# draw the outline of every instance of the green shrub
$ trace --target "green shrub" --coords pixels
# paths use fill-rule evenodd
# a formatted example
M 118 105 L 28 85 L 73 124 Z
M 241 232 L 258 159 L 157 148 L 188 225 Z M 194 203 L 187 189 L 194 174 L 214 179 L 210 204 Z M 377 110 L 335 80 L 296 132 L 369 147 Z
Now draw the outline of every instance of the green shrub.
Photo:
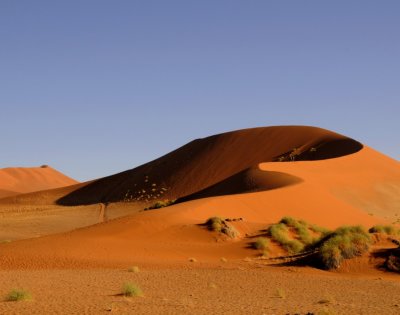
M 264 250 L 268 249 L 269 241 L 267 238 L 263 237 L 259 237 L 254 241 L 252 245 L 253 247 L 254 248 L 258 250 Z
M 366 231 L 360 226 L 354 226 L 350 227 L 340 227 L 325 240 L 320 247 L 319 251 L 321 260 L 324 267 L 328 269 L 335 269 L 339 267 L 343 260 L 353 258 L 362 254 L 369 250 L 370 244 L 370 237 Z
M 13 289 L 12 292 L 11 290 L 7 296 L 7 301 L 20 301 L 29 300 L 32 298 L 30 293 L 28 291 L 21 289 Z
M 125 283 L 122 288 L 122 295 L 127 296 L 125 297 L 143 296 L 142 291 L 136 284 L 130 283 Z
M 390 235 L 394 235 L 399 234 L 399 230 L 394 227 L 395 226 L 389 225 L 378 225 L 371 227 L 369 230 L 370 233 L 378 233 Z

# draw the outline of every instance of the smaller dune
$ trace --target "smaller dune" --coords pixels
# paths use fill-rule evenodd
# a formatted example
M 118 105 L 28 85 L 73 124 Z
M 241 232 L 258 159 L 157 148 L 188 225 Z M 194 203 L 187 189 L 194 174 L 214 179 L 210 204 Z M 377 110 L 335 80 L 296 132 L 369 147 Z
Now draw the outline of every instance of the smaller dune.
M 78 183 L 77 181 L 46 165 L 43 165 L 39 167 L 13 167 L 0 169 L 0 198 L 11 196 L 23 193 L 27 193 L 37 191 L 57 188 Z

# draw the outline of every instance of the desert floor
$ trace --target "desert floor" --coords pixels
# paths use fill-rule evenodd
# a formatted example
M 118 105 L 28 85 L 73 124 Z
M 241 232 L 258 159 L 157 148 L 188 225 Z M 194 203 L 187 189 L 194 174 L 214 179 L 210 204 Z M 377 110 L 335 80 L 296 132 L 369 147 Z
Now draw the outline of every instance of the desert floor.
M 300 267 L 265 266 L 246 262 L 222 262 L 216 265 L 209 265 L 198 262 L 188 262 L 178 266 L 142 266 L 137 274 L 123 269 L 15 270 L 0 271 L 0 294 L 5 297 L 11 288 L 24 288 L 32 294 L 32 301 L 8 302 L 3 299 L 0 303 L 0 314 L 174 314 L 365 314 L 400 314 L 399 294 L 400 280 L 398 276 L 378 271 L 369 275 L 344 274 Z M 136 283 L 143 291 L 143 296 L 128 298 L 120 295 L 122 285 L 127 282 Z

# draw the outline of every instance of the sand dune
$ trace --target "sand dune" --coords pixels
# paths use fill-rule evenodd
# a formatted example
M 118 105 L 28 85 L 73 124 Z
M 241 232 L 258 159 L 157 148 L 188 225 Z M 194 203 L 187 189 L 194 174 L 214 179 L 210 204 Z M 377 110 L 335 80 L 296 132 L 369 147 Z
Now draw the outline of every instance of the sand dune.
M 255 313 L 260 312 L 259 301 L 270 300 L 262 313 L 277 313 L 298 312 L 300 304 L 303 312 L 322 309 L 320 302 L 327 287 L 340 303 L 330 303 L 338 310 L 349 313 L 376 314 L 377 310 L 390 314 L 397 313 L 396 290 L 399 280 L 379 269 L 385 259 L 368 254 L 343 264 L 342 269 L 332 273 L 307 267 L 278 267 L 278 263 L 264 262 L 258 258 L 260 253 L 248 246 L 270 226 L 285 216 L 291 216 L 332 229 L 342 225 L 360 224 L 369 227 L 378 223 L 398 222 L 400 214 L 400 163 L 354 140 L 323 129 L 308 127 L 271 127 L 237 131 L 196 140 L 156 160 L 131 170 L 96 180 L 53 189 L 10 196 L 0 200 L 0 264 L 2 284 L 0 290 L 6 291 L 16 280 L 30 287 L 39 300 L 32 303 L 17 306 L 20 314 L 42 313 L 44 309 L 50 313 L 86 312 L 95 314 L 107 310 L 117 314 L 144 313 L 203 313 L 209 305 L 208 293 L 211 287 L 198 274 L 206 275 L 214 282 L 212 296 L 219 308 L 228 295 L 233 306 L 221 310 L 238 314 L 236 300 L 244 301 L 241 307 L 247 313 L 251 304 Z M 232 240 L 201 225 L 209 218 L 216 215 L 240 220 L 230 222 L 240 234 Z M 121 282 L 126 278 L 142 281 L 147 297 L 134 303 L 118 295 Z M 349 297 L 353 291 L 369 292 L 368 303 L 373 299 L 382 304 L 372 310 L 360 296 L 356 302 Z M 49 285 L 48 276 L 63 280 L 52 305 L 46 298 L 53 285 Z M 144 211 L 146 206 L 163 199 L 178 199 L 175 204 L 166 208 Z M 272 242 L 269 255 L 274 258 L 287 254 L 282 247 Z M 395 246 L 388 238 L 375 245 L 373 250 L 387 249 Z M 276 298 L 277 286 L 283 286 L 290 299 Z M 135 275 L 126 271 L 133 264 L 146 270 Z M 203 297 L 188 304 L 184 295 L 188 293 Z M 0 305 L 0 311 L 8 312 L 12 304 L 3 301 Z M 108 295 L 98 286 L 99 280 L 111 289 Z M 176 281 L 178 276 L 180 281 L 177 289 L 171 290 L 171 281 Z M 85 292 L 88 286 L 97 290 L 95 295 Z M 174 304 L 162 297 L 169 291 L 168 298 L 179 302 Z M 5 194 L 11 194 L 14 188 L 4 186 Z M 354 278 L 346 278 L 343 273 L 357 274 Z M 355 277 L 364 277 L 363 281 L 354 282 Z M 306 287 L 309 295 L 301 296 Z M 223 279 L 221 283 L 215 284 L 216 279 Z M 67 305 L 64 297 L 71 298 Z
M 48 166 L 43 166 L 41 167 L 32 167 L 28 168 L 24 167 L 12 168 L 6 168 L 0 169 L 0 198 L 18 194 L 50 189 L 65 186 L 76 184 L 78 182 L 67 176 Z
M 106 209 L 109 219 L 140 211 L 158 200 L 178 198 L 177 205 L 157 213 L 163 223 L 171 220 L 164 215 L 179 214 L 186 219 L 173 224 L 197 224 L 214 215 L 245 218 L 249 223 L 248 232 L 259 226 L 275 222 L 285 215 L 290 215 L 332 228 L 342 224 L 360 223 L 370 225 L 379 222 L 395 222 L 399 211 L 400 169 L 399 163 L 349 138 L 323 129 L 311 127 L 269 127 L 235 131 L 194 141 L 156 160 L 128 171 L 93 181 L 50 190 L 25 194 L 4 198 L 0 202 L 0 207 L 7 207 L 7 213 L 18 212 L 18 205 L 31 207 L 29 220 L 36 226 L 35 235 L 47 235 L 57 231 L 56 226 L 44 218 L 50 212 L 40 211 L 40 205 L 72 205 L 99 204 L 92 209 Z M 79 216 L 73 215 L 74 221 L 67 225 L 70 229 L 105 221 L 98 216 L 97 211 L 89 210 L 92 219 L 79 222 Z M 17 221 L 10 215 L 4 218 L 3 234 L 18 239 L 18 232 L 14 237 L 10 227 Z M 56 219 L 58 210 L 61 222 L 69 207 L 52 207 L 51 217 Z M 65 224 L 60 226 L 59 232 L 66 232 Z M 71 214 L 81 208 L 70 207 Z M 123 202 L 114 205 L 113 200 Z M 136 227 L 131 227 L 132 234 Z M 137 237 L 141 238 L 139 231 Z
M 63 190 L 48 191 L 44 194 L 32 194 L 12 199 L 11 203 L 35 203 L 36 197 L 38 205 L 44 202 L 51 203 L 57 202 L 62 205 L 75 205 L 129 201 L 151 204 L 158 200 L 167 199 L 176 199 L 190 195 L 206 189 L 242 172 L 256 168 L 259 163 L 282 160 L 316 160 L 332 158 L 354 153 L 361 149 L 362 145 L 357 141 L 321 128 L 301 126 L 280 126 L 239 130 L 196 140 L 160 158 L 131 170 L 82 184 Z M 225 185 L 225 194 L 238 193 L 229 190 L 229 185 Z M 248 191 L 248 187 L 244 185 L 243 192 Z

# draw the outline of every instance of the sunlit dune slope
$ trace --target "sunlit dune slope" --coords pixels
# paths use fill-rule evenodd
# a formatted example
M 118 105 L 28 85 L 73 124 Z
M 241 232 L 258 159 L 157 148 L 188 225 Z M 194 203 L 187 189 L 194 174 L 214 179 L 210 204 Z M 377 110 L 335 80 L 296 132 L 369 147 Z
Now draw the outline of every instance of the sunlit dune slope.
M 50 189 L 60 187 L 76 184 L 78 182 L 67 176 L 48 166 L 44 166 L 40 167 L 24 167 L 6 168 L 0 169 L 0 198 L 17 194 Z

